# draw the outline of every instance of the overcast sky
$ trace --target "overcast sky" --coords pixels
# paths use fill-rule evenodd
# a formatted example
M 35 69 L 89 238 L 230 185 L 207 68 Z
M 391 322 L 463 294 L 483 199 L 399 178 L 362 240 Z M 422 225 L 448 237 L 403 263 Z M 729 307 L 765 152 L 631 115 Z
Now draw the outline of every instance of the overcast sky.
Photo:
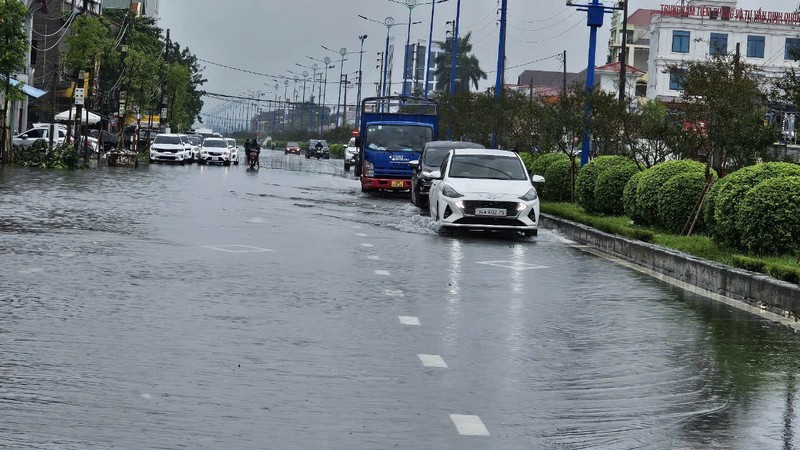
M 171 30 L 171 37 L 200 58 L 216 63 L 266 74 L 292 76 L 288 71 L 303 72 L 295 63 L 311 66 L 314 62 L 305 56 L 322 59 L 326 55 L 336 59 L 337 55 L 324 50 L 321 45 L 337 50 L 344 47 L 351 51 L 359 50 L 358 35 L 367 34 L 363 64 L 364 84 L 372 87 L 380 79 L 376 53 L 385 49 L 386 27 L 360 19 L 359 14 L 382 21 L 387 16 L 393 16 L 397 22 L 407 22 L 408 7 L 385 0 L 168 0 L 160 3 L 160 27 Z M 509 0 L 506 82 L 514 82 L 519 74 L 525 69 L 560 70 L 561 59 L 552 57 L 566 50 L 568 71 L 578 72 L 586 67 L 589 30 L 585 25 L 585 14 L 565 5 L 565 0 Z M 481 89 L 495 84 L 499 27 L 498 0 L 462 0 L 460 33 L 472 32 L 475 53 L 489 78 L 481 84 Z M 274 98 L 273 78 L 244 73 L 206 64 L 205 75 L 209 82 L 204 87 L 207 92 L 237 95 L 247 90 L 265 92 L 265 98 Z M 455 19 L 456 0 L 437 5 L 433 40 L 445 40 L 446 21 Z M 786 11 L 796 8 L 796 0 L 739 0 L 740 8 Z M 415 7 L 413 19 L 423 22 L 412 27 L 411 42 L 429 37 L 430 4 Z M 395 57 L 395 82 L 402 74 L 402 47 L 405 43 L 407 31 L 405 25 L 392 28 L 392 36 L 399 40 Z M 610 20 L 607 16 L 606 25 L 599 35 L 597 57 L 598 66 L 605 62 Z M 678 0 L 630 0 L 631 12 L 639 8 L 658 8 L 661 3 L 676 4 Z M 345 74 L 358 71 L 358 54 L 353 54 L 345 64 Z M 329 81 L 338 79 L 338 69 L 329 71 Z M 207 110 L 220 102 L 206 99 Z M 283 97 L 283 85 L 277 96 Z

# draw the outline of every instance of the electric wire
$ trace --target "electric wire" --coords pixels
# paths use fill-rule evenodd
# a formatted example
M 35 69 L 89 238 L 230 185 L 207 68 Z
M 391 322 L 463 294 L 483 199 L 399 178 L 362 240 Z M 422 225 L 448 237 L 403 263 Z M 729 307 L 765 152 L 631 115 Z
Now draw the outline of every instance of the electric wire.
M 562 36 L 578 26 L 585 20 L 581 17 L 576 23 L 567 29 L 560 33 L 552 36 L 546 39 L 535 41 L 530 41 L 518 39 L 515 39 L 515 41 L 527 44 L 537 44 L 551 41 L 557 38 Z

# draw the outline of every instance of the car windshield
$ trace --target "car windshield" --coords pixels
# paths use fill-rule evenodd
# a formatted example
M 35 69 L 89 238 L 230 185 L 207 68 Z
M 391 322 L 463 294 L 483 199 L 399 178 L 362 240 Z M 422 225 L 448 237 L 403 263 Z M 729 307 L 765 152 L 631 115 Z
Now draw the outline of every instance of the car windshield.
M 507 180 L 527 180 L 526 172 L 522 164 L 518 158 L 514 156 L 484 155 L 460 155 L 456 154 L 453 158 L 450 168 L 449 177 L 454 178 L 488 179 Z
M 188 139 L 191 144 L 196 146 L 201 144 L 199 143 L 201 143 L 199 138 L 193 137 L 189 137 Z
M 484 148 L 482 145 L 473 143 L 463 142 L 454 142 L 445 144 L 441 143 L 437 143 L 433 145 L 429 144 L 424 153 L 423 164 L 434 167 L 439 167 L 447 154 L 450 150 L 458 148 L 473 148 L 480 149 Z
M 228 139 L 227 141 L 228 145 L 232 146 L 236 146 L 236 141 L 232 139 Z
M 355 147 L 355 139 L 353 136 L 349 141 L 348 143 L 348 147 Z
M 227 145 L 225 141 L 220 139 L 206 139 L 204 142 L 204 147 L 219 148 L 227 148 Z
M 298 147 L 298 146 L 297 142 L 288 142 L 287 145 L 287 147 Z
M 410 152 L 421 152 L 427 142 L 432 141 L 432 129 L 426 126 L 406 125 L 372 125 L 367 128 L 366 137 L 366 147 L 371 150 L 395 152 L 393 151 Z
M 181 144 L 181 139 L 177 136 L 161 135 L 157 135 L 154 140 L 154 144 Z

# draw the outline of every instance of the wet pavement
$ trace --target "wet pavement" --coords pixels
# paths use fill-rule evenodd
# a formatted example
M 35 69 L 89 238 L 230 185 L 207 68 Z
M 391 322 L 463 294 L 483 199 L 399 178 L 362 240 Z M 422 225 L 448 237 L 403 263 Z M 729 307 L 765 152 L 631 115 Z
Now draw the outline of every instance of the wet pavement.
M 583 449 L 791 449 L 800 447 L 795 408 L 800 340 L 790 331 L 688 293 L 586 253 L 546 230 L 537 239 L 475 234 L 439 236 L 431 222 L 403 198 L 365 196 L 337 160 L 317 161 L 265 150 L 259 172 L 241 166 L 149 166 L 62 173 L 6 168 L 0 179 L 0 448 L 21 449 Z

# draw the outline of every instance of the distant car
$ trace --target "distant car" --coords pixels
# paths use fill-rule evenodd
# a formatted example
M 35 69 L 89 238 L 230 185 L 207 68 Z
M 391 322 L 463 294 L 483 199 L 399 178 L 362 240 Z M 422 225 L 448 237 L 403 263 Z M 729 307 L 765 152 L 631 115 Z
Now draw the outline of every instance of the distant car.
M 149 159 L 151 163 L 159 163 L 168 162 L 177 163 L 184 165 L 189 159 L 189 155 L 179 134 L 170 134 L 162 133 L 156 135 L 150 148 L 150 155 Z
M 306 151 L 306 158 L 308 159 L 313 157 L 316 150 L 317 143 L 322 143 L 322 147 L 323 159 L 330 159 L 330 153 L 328 143 L 324 140 L 310 139 Z
M 290 153 L 299 155 L 301 153 L 301 149 L 298 143 L 293 141 L 291 142 L 287 142 L 285 150 L 285 155 L 287 155 Z
M 203 142 L 203 146 L 201 149 L 200 164 L 209 164 L 216 163 L 228 166 L 231 164 L 231 152 L 229 146 L 224 138 L 206 138 Z
M 190 141 L 187 135 L 183 134 L 179 134 L 180 137 L 186 151 L 187 158 L 186 162 L 191 163 L 196 162 L 199 156 L 199 151 Z
M 455 149 L 448 152 L 439 169 L 430 173 L 433 181 L 430 191 L 429 212 L 436 223 L 444 228 L 467 228 L 483 230 L 509 230 L 522 232 L 526 237 L 538 235 L 539 201 L 537 191 L 533 184 L 545 182 L 543 177 L 536 175 L 530 177 L 520 156 L 512 151 L 477 149 Z
M 230 150 L 230 156 L 231 162 L 235 165 L 239 165 L 238 150 L 238 145 L 235 139 L 231 138 L 226 138 L 226 142 Z
M 199 161 L 200 155 L 200 150 L 202 146 L 202 137 L 198 135 L 188 135 L 187 138 L 192 147 L 193 155 L 195 161 Z
M 12 145 L 29 147 L 35 142 L 41 140 L 49 142 L 50 136 L 50 126 L 47 124 L 37 124 L 32 128 L 22 133 L 13 136 L 12 141 Z M 67 129 L 65 125 L 58 124 L 54 126 L 58 133 L 54 135 L 54 145 L 61 145 L 66 139 L 67 133 Z
M 355 165 L 357 160 L 358 154 L 358 149 L 355 144 L 355 137 L 351 137 L 345 149 L 344 154 L 344 170 L 349 171 L 352 165 Z
M 432 181 L 430 173 L 439 169 L 444 158 L 450 150 L 458 148 L 467 149 L 467 148 L 484 149 L 483 145 L 471 142 L 455 141 L 432 141 L 425 144 L 419 160 L 409 163 L 414 168 L 411 180 L 411 202 L 418 207 L 423 209 L 427 208 L 428 202 L 428 194 Z

